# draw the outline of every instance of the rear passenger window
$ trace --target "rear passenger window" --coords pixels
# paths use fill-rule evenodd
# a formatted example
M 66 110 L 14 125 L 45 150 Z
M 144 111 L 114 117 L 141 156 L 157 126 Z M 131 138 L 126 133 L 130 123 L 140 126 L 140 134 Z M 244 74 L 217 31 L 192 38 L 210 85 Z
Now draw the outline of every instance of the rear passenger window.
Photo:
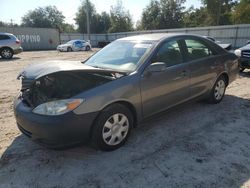
M 9 39 L 11 38 L 7 35 L 0 35 L 0 40 L 4 40 Z
M 199 41 L 195 40 L 187 39 L 189 40 L 185 40 L 188 52 L 188 60 L 194 60 L 199 59 L 213 55 L 212 51 L 206 46 Z
M 162 45 L 161 47 L 154 58 L 152 63 L 155 62 L 163 62 L 165 63 L 167 67 L 182 63 L 183 59 L 181 53 L 179 45 L 177 41 L 169 41 Z

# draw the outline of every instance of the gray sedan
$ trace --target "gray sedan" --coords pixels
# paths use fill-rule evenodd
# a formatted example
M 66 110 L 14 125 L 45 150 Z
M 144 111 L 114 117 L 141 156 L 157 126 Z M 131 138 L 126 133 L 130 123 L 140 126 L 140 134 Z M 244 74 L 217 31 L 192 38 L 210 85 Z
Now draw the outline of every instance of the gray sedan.
M 47 62 L 32 65 L 24 69 L 18 76 L 22 81 L 22 88 L 14 103 L 14 110 L 17 124 L 21 132 L 37 142 L 53 148 L 81 142 L 88 140 L 95 146 L 103 150 L 115 150 L 125 143 L 132 129 L 145 119 L 155 114 L 192 99 L 205 99 L 211 103 L 219 103 L 223 98 L 227 86 L 236 78 L 238 70 L 238 59 L 234 54 L 230 53 L 211 41 L 201 36 L 178 34 L 149 34 L 124 38 L 114 41 L 84 62 Z

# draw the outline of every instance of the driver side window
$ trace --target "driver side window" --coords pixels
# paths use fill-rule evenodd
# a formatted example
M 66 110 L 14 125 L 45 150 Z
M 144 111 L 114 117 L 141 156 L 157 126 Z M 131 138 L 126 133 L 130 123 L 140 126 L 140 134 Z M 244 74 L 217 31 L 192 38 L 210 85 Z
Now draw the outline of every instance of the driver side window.
M 181 52 L 179 45 L 177 41 L 168 41 L 162 45 L 153 59 L 153 62 L 151 63 L 158 62 L 163 62 L 166 64 L 166 68 L 167 67 L 175 65 L 182 63 L 183 60 Z

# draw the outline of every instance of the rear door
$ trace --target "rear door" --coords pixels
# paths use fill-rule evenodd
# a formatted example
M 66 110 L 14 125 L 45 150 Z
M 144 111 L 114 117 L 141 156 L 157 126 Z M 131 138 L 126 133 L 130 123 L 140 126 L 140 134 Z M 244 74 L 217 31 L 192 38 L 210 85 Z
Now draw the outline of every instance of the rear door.
M 180 40 L 171 40 L 166 42 L 162 44 L 150 62 L 152 63 L 159 62 L 164 62 L 166 65 L 166 69 L 161 72 L 156 72 L 147 74 L 147 67 L 141 77 L 141 95 L 142 99 L 143 113 L 144 117 L 146 117 L 175 105 L 185 100 L 189 95 L 189 69 L 187 64 L 183 63 L 183 57 L 181 48 L 181 44 Z
M 10 40 L 11 39 L 10 36 L 2 34 L 0 34 L 0 47 L 5 46 L 10 46 L 11 45 Z
M 203 41 L 198 38 L 194 37 L 188 37 L 184 39 L 185 43 L 184 42 L 185 56 L 185 63 L 189 66 L 190 72 L 190 93 L 191 97 L 195 97 L 207 92 L 211 89 L 211 86 L 213 81 L 216 77 L 217 73 L 216 72 L 216 67 L 217 69 L 219 63 L 219 59 L 214 50 L 207 44 Z

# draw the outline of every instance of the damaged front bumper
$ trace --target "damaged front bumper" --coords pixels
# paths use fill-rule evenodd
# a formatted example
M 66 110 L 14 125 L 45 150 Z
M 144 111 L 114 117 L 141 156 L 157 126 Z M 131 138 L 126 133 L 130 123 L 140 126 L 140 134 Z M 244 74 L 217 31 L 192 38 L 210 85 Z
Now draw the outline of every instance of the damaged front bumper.
M 70 112 L 62 115 L 52 116 L 39 115 L 32 112 L 32 108 L 28 107 L 21 99 L 22 98 L 17 97 L 14 103 L 14 112 L 17 124 L 21 132 L 33 140 L 37 142 L 50 148 L 58 148 L 75 144 L 87 141 L 90 137 L 90 132 L 92 124 L 98 113 L 96 112 L 80 115 L 75 114 L 74 112 Z

